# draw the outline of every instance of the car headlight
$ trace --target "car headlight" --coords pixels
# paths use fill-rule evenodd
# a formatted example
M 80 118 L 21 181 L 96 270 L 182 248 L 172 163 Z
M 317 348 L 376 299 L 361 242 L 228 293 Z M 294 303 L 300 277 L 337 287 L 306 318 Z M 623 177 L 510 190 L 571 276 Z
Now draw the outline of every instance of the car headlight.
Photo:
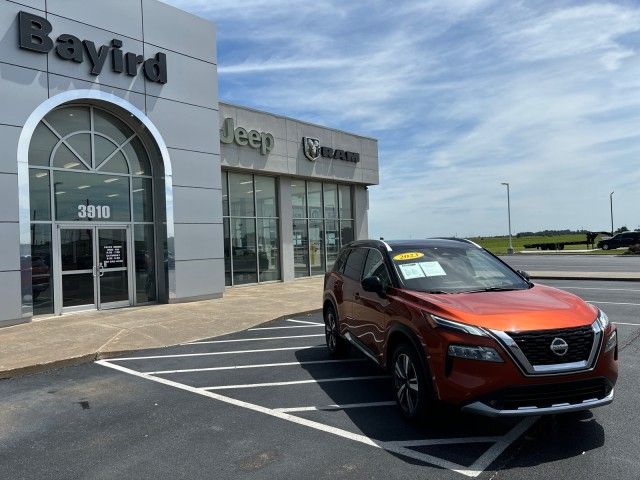
M 449 356 L 467 359 L 479 360 L 491 362 L 503 362 L 502 358 L 494 348 L 481 346 L 451 345 L 449 345 L 448 350 Z
M 599 322 L 602 329 L 605 330 L 609 326 L 610 322 L 610 321 L 607 315 L 601 310 L 599 310 L 598 319 Z
M 616 347 L 617 345 L 617 332 L 614 330 L 607 338 L 604 351 L 605 353 L 610 351 Z
M 488 336 L 488 334 L 481 328 L 466 324 L 450 320 L 431 314 L 424 312 L 427 317 L 431 319 L 436 326 L 447 329 L 453 330 L 459 332 L 477 336 Z

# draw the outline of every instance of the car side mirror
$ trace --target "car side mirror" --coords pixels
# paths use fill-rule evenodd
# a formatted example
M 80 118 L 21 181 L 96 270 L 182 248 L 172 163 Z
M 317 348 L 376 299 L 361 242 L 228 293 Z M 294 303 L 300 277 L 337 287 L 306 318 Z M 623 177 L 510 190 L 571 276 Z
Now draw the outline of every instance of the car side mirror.
M 369 276 L 371 277 L 364 278 L 361 283 L 363 290 L 367 292 L 371 292 L 376 293 L 381 296 L 385 296 L 385 289 L 380 278 L 377 276 Z
M 517 270 L 517 273 L 527 281 L 530 282 L 530 275 L 525 271 L 521 270 Z

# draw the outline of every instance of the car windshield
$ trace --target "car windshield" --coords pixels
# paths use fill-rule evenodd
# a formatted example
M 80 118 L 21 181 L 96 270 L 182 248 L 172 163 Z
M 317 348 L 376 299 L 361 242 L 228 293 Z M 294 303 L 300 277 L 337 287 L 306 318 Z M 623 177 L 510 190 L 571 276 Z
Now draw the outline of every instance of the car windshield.
M 406 289 L 432 293 L 461 293 L 528 289 L 532 285 L 494 257 L 483 250 L 472 245 L 462 244 L 458 246 L 437 246 L 412 249 L 394 249 L 390 254 L 394 266 Z

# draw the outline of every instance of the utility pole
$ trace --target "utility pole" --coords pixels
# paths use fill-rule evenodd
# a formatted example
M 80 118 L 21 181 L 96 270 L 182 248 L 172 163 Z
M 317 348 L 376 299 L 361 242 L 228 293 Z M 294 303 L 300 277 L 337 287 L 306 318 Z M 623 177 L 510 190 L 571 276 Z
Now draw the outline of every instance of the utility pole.
M 611 234 L 613 237 L 614 232 L 614 228 L 613 211 L 613 196 L 614 192 L 613 190 L 610 194 L 610 204 L 611 224 Z
M 502 182 L 501 184 L 507 187 L 507 195 L 508 213 L 508 217 L 509 239 L 509 245 L 507 253 L 511 256 L 514 252 L 512 241 L 511 221 L 510 206 L 510 184 L 507 182 Z

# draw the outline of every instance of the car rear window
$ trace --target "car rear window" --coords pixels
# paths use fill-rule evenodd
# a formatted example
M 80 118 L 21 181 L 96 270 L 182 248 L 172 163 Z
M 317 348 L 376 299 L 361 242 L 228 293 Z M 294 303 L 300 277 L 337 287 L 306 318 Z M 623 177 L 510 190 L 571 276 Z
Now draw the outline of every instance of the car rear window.
M 368 250 L 363 248 L 357 248 L 352 250 L 347 258 L 344 269 L 344 275 L 349 278 L 359 281 L 363 268 L 365 260 Z

